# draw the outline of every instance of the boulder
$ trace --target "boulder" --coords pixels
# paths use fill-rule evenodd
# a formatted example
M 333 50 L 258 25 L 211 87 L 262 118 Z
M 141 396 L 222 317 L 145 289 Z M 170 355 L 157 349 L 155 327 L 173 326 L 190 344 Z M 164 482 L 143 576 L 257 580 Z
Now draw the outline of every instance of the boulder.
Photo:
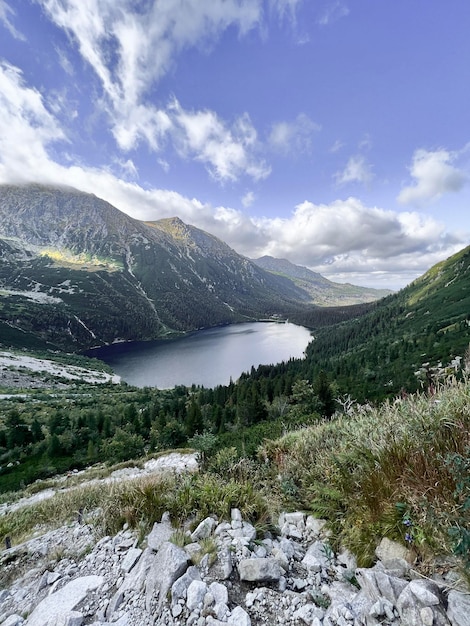
M 149 548 L 156 552 L 160 549 L 161 546 L 164 542 L 169 540 L 172 535 L 174 531 L 170 521 L 169 514 L 165 513 L 162 518 L 160 523 L 155 523 L 151 531 L 148 536 L 147 540 L 147 544 Z
M 387 563 L 396 559 L 401 559 L 408 561 L 410 557 L 410 551 L 403 545 L 384 537 L 376 548 L 375 553 L 376 557 L 387 567 Z
M 78 578 L 70 582 L 58 591 L 48 596 L 38 604 L 30 616 L 27 621 L 27 626 L 46 626 L 51 622 L 57 622 L 65 619 L 70 612 L 85 599 L 90 592 L 98 589 L 103 583 L 105 579 L 101 576 L 92 575 Z
M 311 544 L 301 562 L 307 570 L 314 572 L 318 572 L 327 567 L 331 564 L 330 552 L 331 548 L 319 540 Z
M 121 564 L 121 568 L 123 572 L 128 573 L 135 565 L 142 554 L 142 550 L 138 548 L 130 548 L 127 552 Z
M 452 626 L 467 626 L 470 620 L 470 595 L 453 590 L 448 595 L 448 604 L 447 615 Z
M 215 604 L 228 604 L 228 592 L 226 586 L 220 583 L 216 582 L 212 582 L 209 587 L 209 589 L 214 599 Z
M 194 566 L 190 566 L 185 573 L 174 582 L 171 588 L 171 594 L 172 606 L 176 605 L 180 599 L 186 599 L 188 589 L 192 582 L 196 580 L 201 582 L 201 577 L 198 568 Z
M 410 626 L 450 626 L 450 622 L 443 607 L 441 595 L 439 588 L 435 583 L 429 580 L 413 580 L 404 588 L 397 601 L 396 606 L 403 624 Z
M 217 525 L 217 522 L 211 517 L 207 517 L 200 523 L 191 535 L 192 542 L 196 542 L 209 537 Z
M 306 520 L 305 525 L 306 531 L 312 536 L 316 538 L 320 537 L 326 524 L 326 520 L 320 519 L 314 517 L 309 515 Z
M 282 574 L 282 571 L 278 561 L 274 558 L 268 558 L 260 559 L 255 558 L 251 559 L 243 559 L 239 562 L 238 567 L 239 574 L 242 581 L 255 582 L 278 582 Z
M 404 589 L 408 586 L 408 582 L 400 578 L 390 576 L 383 571 L 375 569 L 358 568 L 356 571 L 356 578 L 361 588 L 368 597 L 374 602 L 382 597 L 387 599 L 394 605 L 396 605 L 398 598 Z
M 188 567 L 189 563 L 189 558 L 187 554 L 183 549 L 166 540 L 161 546 L 149 572 L 145 583 L 146 609 L 151 612 L 156 599 L 158 609 L 160 608 L 174 582 L 181 577 Z
M 189 610 L 194 611 L 200 604 L 202 607 L 204 600 L 205 596 L 208 590 L 207 584 L 205 582 L 198 580 L 193 580 L 190 584 L 187 590 L 187 595 L 186 604 Z
M 251 626 L 251 620 L 247 612 L 241 607 L 237 605 L 232 611 L 230 616 L 227 621 L 228 625 L 239 626 Z

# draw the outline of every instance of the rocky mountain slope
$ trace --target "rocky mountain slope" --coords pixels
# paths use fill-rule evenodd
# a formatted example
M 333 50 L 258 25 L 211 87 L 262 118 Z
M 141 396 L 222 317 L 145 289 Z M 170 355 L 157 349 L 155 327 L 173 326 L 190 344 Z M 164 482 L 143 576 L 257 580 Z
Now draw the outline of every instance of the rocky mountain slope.
M 12 344 L 32 345 L 47 341 L 56 346 L 81 349 L 118 340 L 155 338 L 167 334 L 249 319 L 256 319 L 277 313 L 283 315 L 309 299 L 305 293 L 287 280 L 265 272 L 215 237 L 183 223 L 177 218 L 149 223 L 134 220 L 95 196 L 71 189 L 30 186 L 2 186 L 0 190 L 0 286 L 2 290 L 1 324 L 3 337 Z
M 322 521 L 298 512 L 280 514 L 278 535 L 266 533 L 261 537 L 254 526 L 243 518 L 238 509 L 232 509 L 230 519 L 218 520 L 210 515 L 193 529 L 175 528 L 167 513 L 142 539 L 126 525 L 115 535 L 98 536 L 91 517 L 48 532 L 1 553 L 0 606 L 2 626 L 108 625 L 131 626 L 243 626 L 280 625 L 305 626 L 466 626 L 470 602 L 465 586 L 457 584 L 452 568 L 432 578 L 420 577 L 410 564 L 410 553 L 402 546 L 384 539 L 377 549 L 377 561 L 373 568 L 357 568 L 354 556 L 346 551 L 336 553 L 332 550 Z
M 323 279 L 314 290 L 309 283 L 278 272 L 266 271 L 261 266 L 238 254 L 219 239 L 176 218 L 145 222 L 133 219 L 97 197 L 69 188 L 56 188 L 38 185 L 2 185 L 0 189 L 0 330 L 4 346 L 52 347 L 78 350 L 121 340 L 144 340 L 221 324 L 263 318 L 274 315 L 289 316 L 311 305 L 365 301 L 380 297 L 383 293 L 335 285 Z
M 311 301 L 320 306 L 330 306 L 351 305 L 375 301 L 393 293 L 389 290 L 368 288 L 353 285 L 348 283 L 344 284 L 336 283 L 327 279 L 320 274 L 312 271 L 305 267 L 296 265 L 285 259 L 279 259 L 269 256 L 264 256 L 253 260 L 254 263 L 263 269 L 276 275 L 284 277 L 292 281 L 292 283 L 309 294 Z

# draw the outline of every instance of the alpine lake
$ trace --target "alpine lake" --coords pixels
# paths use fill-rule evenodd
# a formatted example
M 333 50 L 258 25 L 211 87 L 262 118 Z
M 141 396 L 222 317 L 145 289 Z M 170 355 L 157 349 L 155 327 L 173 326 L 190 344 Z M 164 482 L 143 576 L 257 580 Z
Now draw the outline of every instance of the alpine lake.
M 92 350 L 88 354 L 105 362 L 127 383 L 139 387 L 151 386 L 161 389 L 168 389 L 180 385 L 189 387 L 193 385 L 212 388 L 218 385 L 228 385 L 232 379 L 234 383 L 243 372 L 249 372 L 252 367 L 279 363 L 294 358 L 303 358 L 305 349 L 313 337 L 308 329 L 288 322 L 250 322 L 201 330 L 179 338 L 146 342 L 117 343 L 112 345 Z

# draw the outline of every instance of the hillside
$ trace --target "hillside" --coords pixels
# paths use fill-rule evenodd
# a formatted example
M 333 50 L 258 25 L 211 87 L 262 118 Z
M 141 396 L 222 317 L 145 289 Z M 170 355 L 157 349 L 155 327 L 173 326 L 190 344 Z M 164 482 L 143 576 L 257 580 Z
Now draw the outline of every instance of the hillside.
M 306 368 L 311 376 L 324 369 L 342 390 L 360 398 L 381 397 L 398 393 L 402 388 L 409 391 L 418 388 L 423 378 L 429 382 L 433 376 L 433 369 L 441 362 L 449 362 L 450 358 L 464 355 L 470 340 L 470 246 L 459 253 L 436 265 L 404 289 L 376 303 L 366 315 L 334 327 L 320 329 L 308 350 Z
M 236 621 L 213 619 L 214 604 L 208 601 L 204 625 L 233 624 L 243 615 L 246 624 L 299 623 L 335 624 L 339 605 L 362 626 L 439 623 L 466 626 L 469 564 L 469 427 L 470 421 L 468 340 L 470 247 L 436 266 L 404 290 L 377 303 L 362 318 L 317 331 L 306 359 L 258 368 L 228 386 L 214 388 L 138 389 L 109 382 L 101 373 L 100 384 L 89 384 L 94 363 L 75 358 L 82 374 L 53 361 L 36 363 L 50 384 L 27 390 L 6 389 L 0 400 L 0 490 L 4 513 L 0 518 L 0 540 L 12 539 L 14 546 L 0 555 L 5 588 L 14 590 L 0 599 L 5 610 L 19 612 L 15 583 L 24 586 L 32 609 L 46 598 L 44 589 L 62 578 L 59 587 L 89 575 L 97 562 L 110 584 L 87 604 L 90 615 L 147 620 L 145 600 L 133 575 L 128 578 L 134 586 L 105 596 L 112 608 L 104 614 L 103 596 L 127 580 L 107 557 L 109 541 L 120 546 L 119 556 L 131 549 L 145 550 L 148 533 L 166 510 L 175 524 L 173 540 L 192 559 L 192 549 L 201 553 L 198 569 L 205 591 L 214 579 L 213 562 L 221 568 L 230 560 L 234 567 L 225 579 Z M 151 477 L 147 472 L 163 451 L 186 446 L 198 451 L 200 470 L 192 476 Z M 74 538 L 91 530 L 108 538 L 90 547 L 93 558 L 72 552 L 52 557 L 36 577 L 38 545 L 60 543 L 63 549 L 78 510 L 80 521 L 73 524 Z M 164 617 L 177 626 L 196 615 L 188 590 L 186 600 L 179 603 L 175 620 L 172 603 Z M 271 579 L 244 579 L 243 568 L 270 566 L 277 572 Z M 23 352 L 9 356 L 12 374 L 29 366 Z M 222 553 L 224 532 L 234 530 L 233 547 Z M 312 538 L 310 532 L 324 525 L 308 515 L 324 518 L 326 533 Z M 426 389 L 414 395 L 409 392 L 418 384 L 417 367 Z M 186 226 L 170 221 L 163 226 L 185 231 Z M 201 520 L 205 538 L 192 535 Z M 61 527 L 40 539 L 36 536 L 55 526 Z M 413 621 L 415 615 L 424 615 L 428 621 Z M 20 543 L 35 534 L 33 543 Z M 376 401 L 387 394 L 391 401 Z M 251 531 L 249 540 L 240 529 Z
M 1 338 L 4 345 L 37 347 L 46 346 L 78 350 L 115 341 L 135 339 L 149 339 L 210 326 L 269 316 L 274 314 L 285 315 L 304 306 L 309 297 L 288 280 L 264 271 L 215 237 L 182 222 L 177 218 L 149 223 L 134 220 L 95 196 L 70 189 L 29 185 L 25 186 L 2 186 L 0 190 L 0 277 L 1 299 L 0 322 Z
M 269 256 L 264 256 L 253 260 L 255 264 L 267 271 L 291 280 L 293 284 L 308 293 L 312 302 L 320 306 L 344 306 L 372 302 L 391 294 L 391 290 L 367 288 L 353 285 L 348 283 L 344 284 L 336 283 L 327 279 L 320 274 L 312 271 L 305 267 L 296 265 L 285 259 L 279 259 Z

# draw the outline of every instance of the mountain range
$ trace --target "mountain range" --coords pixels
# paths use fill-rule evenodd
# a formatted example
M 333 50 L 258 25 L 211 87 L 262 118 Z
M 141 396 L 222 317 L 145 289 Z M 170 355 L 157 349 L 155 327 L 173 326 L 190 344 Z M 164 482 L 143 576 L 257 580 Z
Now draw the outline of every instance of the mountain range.
M 285 259 L 279 259 L 269 256 L 264 256 L 253 260 L 254 263 L 263 269 L 276 275 L 286 277 L 310 296 L 312 302 L 320 306 L 328 306 L 353 305 L 373 301 L 391 294 L 391 290 L 383 289 L 376 289 L 357 286 L 347 283 L 343 284 L 333 282 L 305 267 L 296 265 Z
M 96 196 L 73 189 L 34 185 L 2 185 L 0 189 L 0 328 L 2 344 L 80 350 L 117 341 L 153 339 L 210 326 L 275 316 L 284 317 L 319 306 L 366 302 L 382 297 L 387 292 L 331 283 L 319 275 L 284 261 L 260 259 L 253 261 L 238 254 L 218 238 L 183 222 L 178 217 L 150 222 L 137 221 Z

